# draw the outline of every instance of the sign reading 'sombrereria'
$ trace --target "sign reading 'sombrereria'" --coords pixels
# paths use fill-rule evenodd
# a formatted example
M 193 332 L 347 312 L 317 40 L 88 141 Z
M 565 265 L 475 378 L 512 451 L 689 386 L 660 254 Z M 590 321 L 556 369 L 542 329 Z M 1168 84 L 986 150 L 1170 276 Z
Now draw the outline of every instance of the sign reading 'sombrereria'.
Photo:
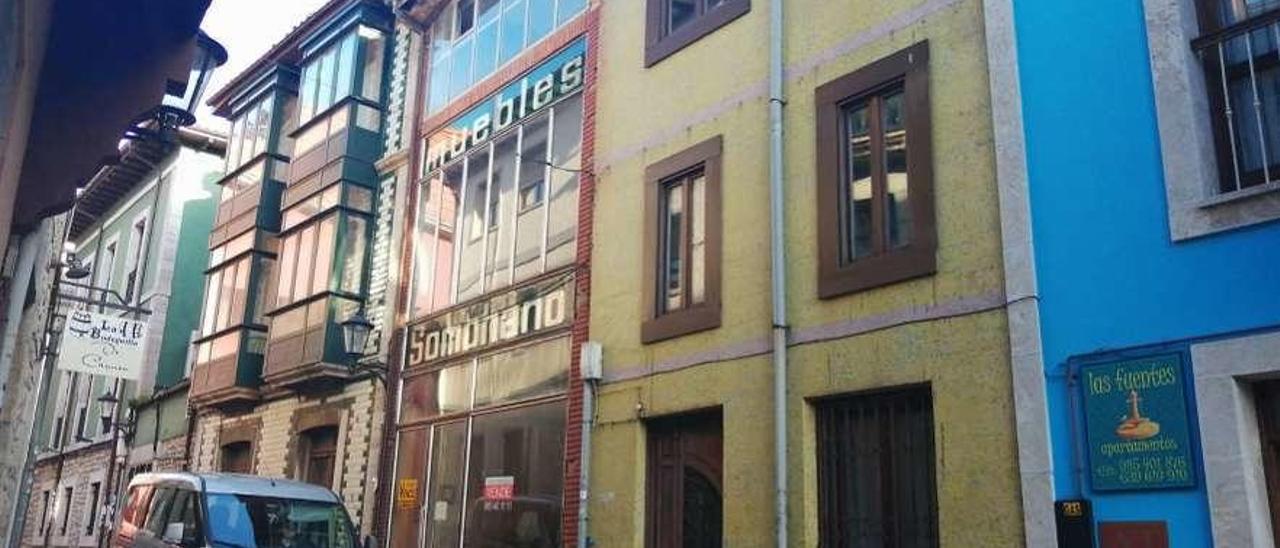
M 573 42 L 544 62 L 430 135 L 425 142 L 424 174 L 433 171 L 453 159 L 461 157 L 466 151 L 485 142 L 495 135 L 540 111 L 560 98 L 578 91 L 584 83 L 585 37 Z
M 62 337 L 58 360 L 58 369 L 138 381 L 142 364 L 146 327 L 144 322 L 76 309 L 68 315 Z

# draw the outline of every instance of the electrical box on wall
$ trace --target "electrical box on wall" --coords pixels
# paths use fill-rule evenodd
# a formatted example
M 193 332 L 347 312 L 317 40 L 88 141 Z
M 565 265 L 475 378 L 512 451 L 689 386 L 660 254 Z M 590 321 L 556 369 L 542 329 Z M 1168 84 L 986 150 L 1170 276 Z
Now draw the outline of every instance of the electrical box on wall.
M 1094 548 L 1093 521 L 1091 502 L 1086 499 L 1073 499 L 1055 501 L 1058 544 L 1060 548 Z
M 580 372 L 583 380 L 592 381 L 598 381 L 602 379 L 602 346 L 599 342 L 593 341 L 587 341 L 582 346 L 580 350 Z

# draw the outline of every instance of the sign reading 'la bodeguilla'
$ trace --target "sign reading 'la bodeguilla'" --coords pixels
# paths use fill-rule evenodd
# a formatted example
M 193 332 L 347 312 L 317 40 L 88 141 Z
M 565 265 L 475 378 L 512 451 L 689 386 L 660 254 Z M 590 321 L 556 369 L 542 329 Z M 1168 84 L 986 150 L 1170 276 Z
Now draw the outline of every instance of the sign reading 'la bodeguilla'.
M 506 86 L 470 110 L 456 118 L 427 138 L 423 174 L 432 172 L 451 160 L 460 157 L 467 151 L 531 115 L 540 111 L 558 99 L 578 91 L 584 83 L 585 39 L 578 39 L 516 81 Z
M 569 325 L 573 319 L 574 285 L 572 276 L 560 276 L 495 295 L 472 305 L 451 311 L 406 327 L 407 347 L 404 367 L 410 368 L 489 348 L 495 345 L 523 338 Z

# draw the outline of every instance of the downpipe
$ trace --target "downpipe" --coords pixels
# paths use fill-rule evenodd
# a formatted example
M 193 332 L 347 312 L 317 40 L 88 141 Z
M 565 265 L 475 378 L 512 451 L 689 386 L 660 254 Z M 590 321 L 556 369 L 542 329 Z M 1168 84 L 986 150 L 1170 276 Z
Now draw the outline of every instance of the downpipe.
M 770 0 L 769 119 L 770 159 L 771 288 L 772 296 L 772 345 L 774 418 L 775 480 L 775 531 L 777 548 L 786 548 L 788 544 L 788 466 L 787 451 L 788 429 L 787 423 L 788 363 L 787 349 L 788 327 L 786 305 L 785 219 L 784 215 L 783 110 L 785 103 L 783 96 L 783 0 Z

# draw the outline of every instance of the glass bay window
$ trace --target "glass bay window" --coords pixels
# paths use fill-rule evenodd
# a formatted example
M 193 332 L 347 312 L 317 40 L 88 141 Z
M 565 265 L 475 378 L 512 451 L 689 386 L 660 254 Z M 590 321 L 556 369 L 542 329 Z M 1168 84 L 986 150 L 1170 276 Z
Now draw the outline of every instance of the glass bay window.
M 583 11 L 587 0 L 460 0 L 447 6 L 434 22 L 429 32 L 426 114 L 434 113 L 484 79 Z
M 274 262 L 274 254 L 269 241 L 257 245 L 257 231 L 249 231 L 210 250 L 210 267 L 206 272 L 206 284 L 200 322 L 199 337 L 196 341 L 196 364 L 202 364 L 230 357 L 241 351 L 242 338 L 251 343 L 257 343 L 265 326 L 263 320 L 263 302 L 260 295 L 265 287 L 264 281 Z M 243 348 L 246 352 L 261 354 L 260 344 L 251 344 Z M 246 340 L 246 329 L 260 332 L 257 334 L 250 333 Z
M 337 324 L 355 312 L 365 292 L 368 246 L 372 225 L 373 189 L 343 180 L 284 210 L 282 231 L 279 237 L 280 260 L 275 269 L 270 317 L 269 345 L 281 354 L 273 358 L 269 349 L 267 373 L 272 374 L 297 366 L 320 361 L 342 363 L 347 358 L 341 347 Z
M 302 72 L 299 93 L 300 100 L 299 125 L 304 125 L 348 97 L 357 97 L 377 105 L 381 100 L 381 85 L 386 43 L 385 34 L 380 30 L 363 25 L 357 25 L 341 36 L 331 41 L 317 52 L 308 53 Z M 306 147 L 299 146 L 298 151 L 305 151 Z

